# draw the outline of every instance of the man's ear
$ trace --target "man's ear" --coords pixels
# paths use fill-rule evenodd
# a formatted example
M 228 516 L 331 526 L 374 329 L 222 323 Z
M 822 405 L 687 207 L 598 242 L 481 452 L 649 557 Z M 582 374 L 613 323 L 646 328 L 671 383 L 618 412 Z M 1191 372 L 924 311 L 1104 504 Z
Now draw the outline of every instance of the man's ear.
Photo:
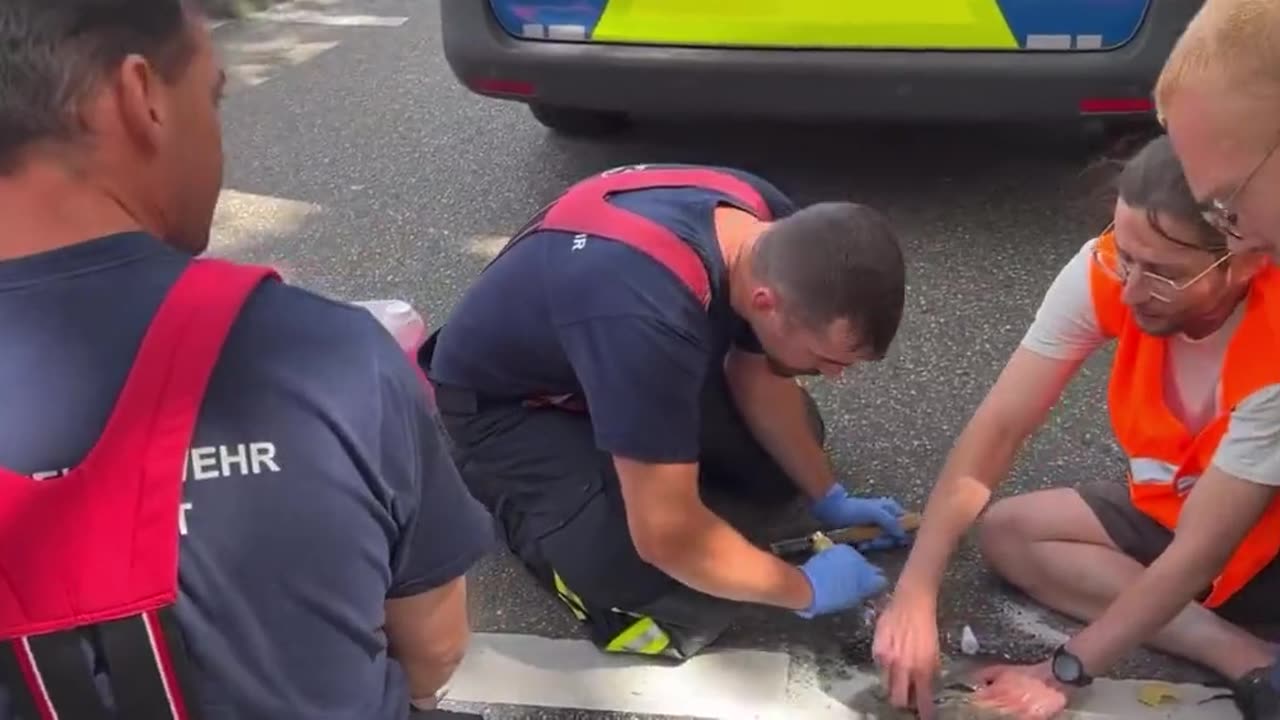
M 763 313 L 776 310 L 778 306 L 778 299 L 776 293 L 770 288 L 763 285 L 759 285 L 751 292 L 751 306 L 755 311 Z
M 112 84 L 110 91 L 114 96 L 123 128 L 132 140 L 149 152 L 153 151 L 161 144 L 161 137 L 169 120 L 166 99 L 166 83 L 147 59 L 139 55 L 130 55 L 124 59 L 118 70 L 110 80 Z

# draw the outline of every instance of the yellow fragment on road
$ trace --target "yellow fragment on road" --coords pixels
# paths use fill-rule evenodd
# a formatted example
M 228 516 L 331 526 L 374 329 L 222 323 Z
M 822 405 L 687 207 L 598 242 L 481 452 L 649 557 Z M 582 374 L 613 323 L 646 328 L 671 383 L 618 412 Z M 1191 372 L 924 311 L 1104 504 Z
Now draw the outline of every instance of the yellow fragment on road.
M 1179 698 L 1174 688 L 1166 683 L 1153 682 L 1144 684 L 1139 688 L 1138 695 L 1139 701 L 1148 706 L 1155 707 L 1168 703 L 1177 703 Z

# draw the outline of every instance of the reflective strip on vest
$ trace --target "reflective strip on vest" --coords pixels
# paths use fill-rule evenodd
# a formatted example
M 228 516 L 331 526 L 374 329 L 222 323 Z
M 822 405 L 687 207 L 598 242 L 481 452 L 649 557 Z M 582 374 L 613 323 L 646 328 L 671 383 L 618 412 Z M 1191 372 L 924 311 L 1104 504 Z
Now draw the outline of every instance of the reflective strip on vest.
M 1160 485 L 1173 483 L 1175 492 L 1179 494 L 1187 494 L 1199 479 L 1199 475 L 1189 474 L 1177 476 L 1178 466 L 1174 464 L 1152 458 L 1136 458 L 1130 460 L 1131 481 L 1136 485 Z
M 1153 458 L 1131 458 L 1129 464 L 1132 481 L 1136 484 L 1168 484 L 1172 481 L 1178 469 L 1178 465 Z
M 671 642 L 670 637 L 655 621 L 648 617 L 641 617 L 631 625 L 622 631 L 609 642 L 606 648 L 608 652 L 631 653 L 643 655 L 660 655 L 667 649 Z

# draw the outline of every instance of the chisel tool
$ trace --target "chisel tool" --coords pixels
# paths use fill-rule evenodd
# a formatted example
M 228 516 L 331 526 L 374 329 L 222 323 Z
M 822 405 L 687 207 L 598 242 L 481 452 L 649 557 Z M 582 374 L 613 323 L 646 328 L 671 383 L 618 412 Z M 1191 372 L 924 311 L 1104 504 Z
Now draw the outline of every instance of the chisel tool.
M 874 525 L 857 525 L 824 532 L 820 531 L 812 534 L 771 543 L 770 548 L 775 555 L 786 557 L 816 552 L 836 544 L 854 544 L 876 539 L 882 535 L 881 527 Z M 907 513 L 900 518 L 903 529 L 908 532 L 914 532 L 920 526 L 921 516 L 917 513 Z

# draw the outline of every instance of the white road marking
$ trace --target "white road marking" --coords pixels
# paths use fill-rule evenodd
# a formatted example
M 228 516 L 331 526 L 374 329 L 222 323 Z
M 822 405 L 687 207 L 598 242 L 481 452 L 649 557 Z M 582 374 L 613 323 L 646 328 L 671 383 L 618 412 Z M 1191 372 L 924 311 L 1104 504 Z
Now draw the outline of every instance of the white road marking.
M 483 235 L 471 238 L 466 241 L 465 250 L 470 255 L 486 260 L 494 258 L 509 241 L 510 237 L 499 235 Z
M 475 633 L 467 656 L 449 684 L 445 703 L 499 704 L 647 715 L 669 715 L 720 720 L 874 720 L 880 713 L 851 709 L 855 696 L 863 696 L 879 681 L 873 674 L 855 670 L 833 684 L 824 682 L 812 656 L 754 650 L 712 649 L 682 664 L 604 653 L 588 641 L 497 633 Z M 1153 709 L 1138 700 L 1145 681 L 1100 679 L 1077 695 L 1063 720 L 1240 720 L 1240 715 L 1228 698 L 1200 704 L 1220 693 L 1219 689 L 1189 684 L 1170 685 L 1177 702 Z
M 347 27 L 399 27 L 405 24 L 409 18 L 397 16 L 331 14 L 306 10 L 292 10 L 285 7 L 267 9 L 253 14 L 252 18 L 256 21 Z
M 285 67 L 297 67 L 338 46 L 339 42 L 307 42 L 293 36 L 281 36 L 268 41 L 256 42 L 234 40 L 223 42 L 223 50 L 227 60 L 227 73 L 234 86 L 256 87 L 272 79 Z
M 742 650 L 711 650 L 680 664 L 603 653 L 588 641 L 551 639 L 525 635 L 477 633 L 461 666 L 449 685 L 448 699 L 452 701 L 490 703 L 733 720 L 768 717 L 759 712 L 785 704 L 790 657 L 784 653 Z
M 1005 625 L 1026 635 L 1030 636 L 1050 649 L 1067 641 L 1069 636 L 1046 621 L 1044 611 L 1026 606 L 1013 600 L 1003 598 L 996 601 L 1000 604 L 1001 613 L 1005 619 Z
M 212 254 L 220 256 L 239 255 L 276 239 L 296 235 L 308 218 L 323 211 L 321 207 L 311 203 L 226 189 L 222 192 L 215 213 L 210 250 Z

